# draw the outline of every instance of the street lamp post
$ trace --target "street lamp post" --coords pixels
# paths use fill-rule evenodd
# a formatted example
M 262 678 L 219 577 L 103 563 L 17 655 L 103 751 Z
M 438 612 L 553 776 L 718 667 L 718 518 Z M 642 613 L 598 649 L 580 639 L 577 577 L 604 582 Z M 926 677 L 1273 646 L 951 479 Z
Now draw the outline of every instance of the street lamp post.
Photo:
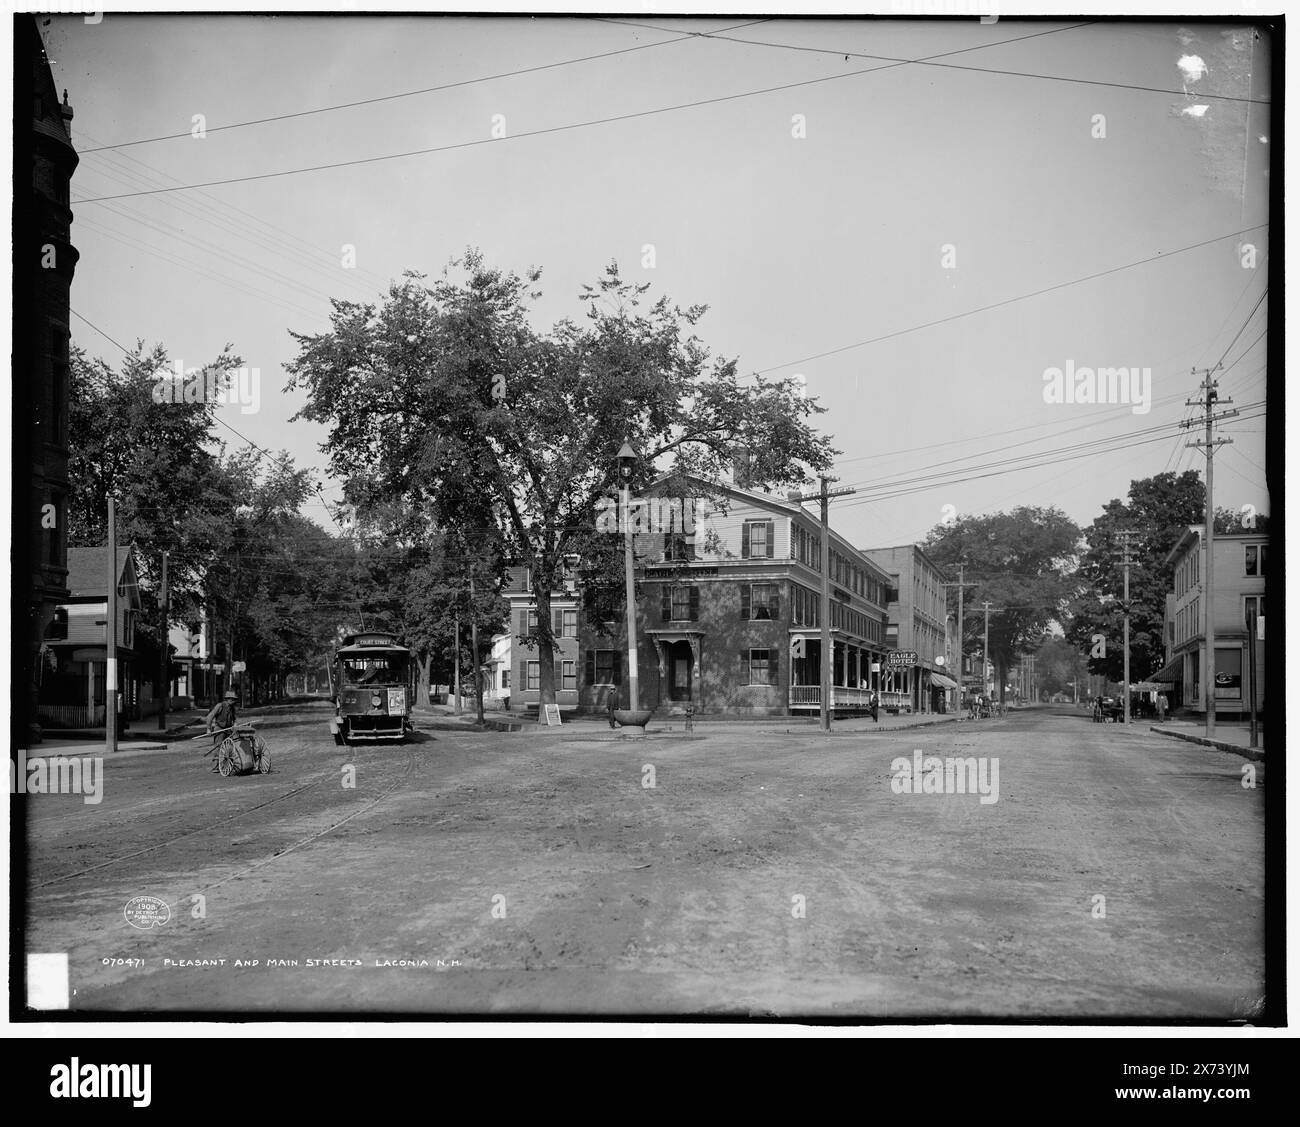
M 634 712 L 639 710 L 636 621 L 635 623 L 633 540 L 630 517 L 630 482 L 639 456 L 630 443 L 625 441 L 617 456 L 619 477 L 621 487 L 625 561 L 626 623 L 628 650 L 629 690 L 629 707 Z

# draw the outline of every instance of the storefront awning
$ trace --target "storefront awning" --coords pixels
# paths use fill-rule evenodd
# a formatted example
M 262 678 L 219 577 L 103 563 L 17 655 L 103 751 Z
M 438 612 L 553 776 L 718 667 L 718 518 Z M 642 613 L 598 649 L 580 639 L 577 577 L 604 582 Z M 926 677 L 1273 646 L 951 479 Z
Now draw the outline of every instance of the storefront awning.
M 1149 679 L 1153 682 L 1162 682 L 1172 685 L 1181 684 L 1183 672 L 1183 655 L 1178 655 Z
M 945 689 L 955 689 L 959 688 L 957 682 L 940 673 L 935 672 L 931 672 L 930 676 L 932 684 Z

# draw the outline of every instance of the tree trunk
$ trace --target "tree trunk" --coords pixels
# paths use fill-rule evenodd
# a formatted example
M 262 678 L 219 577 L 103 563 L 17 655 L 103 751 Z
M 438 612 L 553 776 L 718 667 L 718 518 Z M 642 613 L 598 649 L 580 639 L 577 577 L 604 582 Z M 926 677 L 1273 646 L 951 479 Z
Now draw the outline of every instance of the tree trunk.
M 423 699 L 424 703 L 431 704 L 430 693 L 430 685 L 429 681 L 432 659 L 431 653 L 427 652 L 417 655 L 418 680 L 417 684 L 416 703 Z
M 539 722 L 544 718 L 544 704 L 555 704 L 553 631 L 551 621 L 551 596 L 550 583 L 535 583 L 534 593 L 537 609 L 537 650 L 539 665 Z M 539 568 L 533 573 L 539 581 L 550 569 Z

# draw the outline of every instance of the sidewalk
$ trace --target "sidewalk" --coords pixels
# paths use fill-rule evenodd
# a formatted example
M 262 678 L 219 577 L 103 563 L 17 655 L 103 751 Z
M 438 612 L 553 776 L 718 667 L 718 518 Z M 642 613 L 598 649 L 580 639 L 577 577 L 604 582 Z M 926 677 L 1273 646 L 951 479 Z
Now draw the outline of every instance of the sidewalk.
M 819 720 L 815 717 L 760 717 L 748 720 L 732 718 L 708 719 L 696 718 L 690 731 L 686 730 L 685 715 L 655 714 L 648 723 L 643 736 L 635 729 L 609 728 L 606 714 L 566 713 L 561 727 L 548 727 L 531 719 L 524 720 L 524 730 L 533 733 L 550 732 L 563 739 L 616 741 L 661 736 L 672 736 L 679 739 L 701 739 L 716 735 L 820 735 Z M 866 716 L 832 721 L 830 735 L 861 735 L 876 732 L 889 732 L 957 722 L 956 714 L 921 713 L 892 715 L 882 713 L 878 724 Z
M 1256 749 L 1249 746 L 1250 729 L 1248 724 L 1232 723 L 1216 723 L 1215 738 L 1207 739 L 1204 734 L 1204 724 L 1180 719 L 1168 719 L 1162 724 L 1151 725 L 1150 730 L 1155 733 L 1222 750 L 1240 754 L 1252 760 L 1263 761 L 1265 750 L 1265 735 L 1263 723 L 1259 724 L 1259 745 Z

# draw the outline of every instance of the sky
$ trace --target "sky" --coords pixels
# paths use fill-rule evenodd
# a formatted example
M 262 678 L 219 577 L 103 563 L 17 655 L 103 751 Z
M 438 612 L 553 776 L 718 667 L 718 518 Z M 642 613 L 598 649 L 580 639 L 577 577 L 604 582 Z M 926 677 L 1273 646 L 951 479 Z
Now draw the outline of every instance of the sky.
M 859 492 L 833 503 L 833 527 L 863 547 L 915 542 L 946 517 L 1055 504 L 1084 527 L 1136 477 L 1205 466 L 1180 429 L 1204 368 L 1222 360 L 1220 393 L 1242 409 L 1215 461 L 1216 505 L 1270 511 L 1263 472 L 1270 154 L 1270 43 L 1243 24 L 1046 21 L 625 18 L 106 16 L 98 23 L 52 15 L 43 29 L 57 86 L 68 91 L 80 164 L 72 181 L 73 239 L 81 254 L 72 289 L 73 341 L 116 366 L 123 346 L 159 341 L 188 367 L 212 361 L 227 343 L 260 375 L 260 402 L 223 406 L 219 417 L 253 442 L 323 471 L 323 427 L 290 419 L 305 401 L 284 389 L 298 334 L 325 331 L 332 297 L 373 302 L 406 269 L 434 275 L 471 245 L 503 269 L 543 268 L 539 322 L 583 315 L 577 296 L 611 261 L 680 305 L 709 305 L 697 331 L 716 356 L 734 357 L 746 378 L 797 376 L 826 411 L 816 422 L 840 451 L 832 475 Z M 1047 402 L 1052 373 L 1109 367 L 1142 373 L 1123 402 Z M 323 503 L 306 514 L 328 526 Z

